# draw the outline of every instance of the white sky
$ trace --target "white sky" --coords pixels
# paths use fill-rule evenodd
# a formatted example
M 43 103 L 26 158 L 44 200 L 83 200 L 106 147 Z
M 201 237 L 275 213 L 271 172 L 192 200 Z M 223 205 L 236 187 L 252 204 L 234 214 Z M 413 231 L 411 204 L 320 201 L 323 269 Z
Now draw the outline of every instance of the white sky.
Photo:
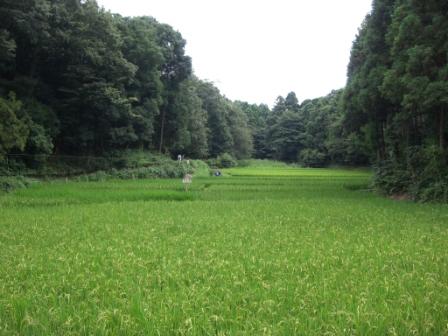
M 187 41 L 186 53 L 192 57 L 194 73 L 200 78 L 212 81 L 230 99 L 272 105 L 278 95 L 286 96 L 288 92 L 294 91 L 300 101 L 326 95 L 333 89 L 343 88 L 346 81 L 346 71 L 352 43 L 364 17 L 371 10 L 371 0 L 146 0 L 97 0 L 99 4 L 114 13 L 119 13 L 125 16 L 153 16 L 160 22 L 168 24 L 180 32 Z

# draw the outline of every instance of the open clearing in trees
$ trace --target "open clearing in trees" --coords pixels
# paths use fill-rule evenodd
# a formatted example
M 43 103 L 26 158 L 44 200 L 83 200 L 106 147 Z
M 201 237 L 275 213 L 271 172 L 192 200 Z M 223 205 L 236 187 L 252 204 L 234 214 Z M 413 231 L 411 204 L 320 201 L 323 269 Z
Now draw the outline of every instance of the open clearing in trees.
M 448 207 L 443 205 L 419 204 L 389 200 L 366 191 L 370 173 L 353 170 L 319 170 L 264 166 L 229 169 L 223 177 L 194 178 L 189 192 L 184 192 L 181 180 L 143 180 L 78 183 L 70 182 L 43 183 L 0 197 L 0 334 L 59 335 L 96 335 L 241 334 L 308 335 L 359 334 L 391 335 L 430 334 L 448 334 Z

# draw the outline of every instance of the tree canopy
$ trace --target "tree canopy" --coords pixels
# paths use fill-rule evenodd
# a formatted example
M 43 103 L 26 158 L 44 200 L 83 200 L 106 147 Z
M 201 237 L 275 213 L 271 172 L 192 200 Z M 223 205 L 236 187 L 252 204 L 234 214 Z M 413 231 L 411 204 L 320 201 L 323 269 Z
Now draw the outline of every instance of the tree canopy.
M 3 0 L 0 4 L 0 142 L 0 159 L 12 154 L 49 155 L 99 155 L 132 149 L 157 151 L 174 156 L 180 153 L 193 158 L 207 158 L 225 155 L 233 159 L 270 158 L 315 167 L 331 165 L 375 165 L 375 185 L 387 194 L 404 193 L 418 199 L 448 199 L 447 141 L 448 75 L 448 4 L 441 0 L 373 0 L 372 10 L 366 17 L 353 44 L 347 72 L 348 80 L 345 88 L 333 91 L 326 96 L 299 102 L 295 91 L 278 97 L 273 107 L 231 100 L 224 96 L 213 83 L 199 79 L 193 74 L 191 58 L 184 53 L 186 43 L 181 33 L 151 17 L 123 17 L 104 10 L 93 0 Z
M 386 0 L 374 0 L 372 12 L 366 18 L 353 45 L 348 72 L 348 80 L 343 101 L 345 116 L 344 121 L 345 127 L 365 140 L 375 153 L 376 171 L 376 185 L 388 193 L 406 193 L 417 199 L 447 198 L 448 173 L 447 168 L 446 141 L 447 132 L 446 113 L 448 105 L 448 3 L 444 1 Z

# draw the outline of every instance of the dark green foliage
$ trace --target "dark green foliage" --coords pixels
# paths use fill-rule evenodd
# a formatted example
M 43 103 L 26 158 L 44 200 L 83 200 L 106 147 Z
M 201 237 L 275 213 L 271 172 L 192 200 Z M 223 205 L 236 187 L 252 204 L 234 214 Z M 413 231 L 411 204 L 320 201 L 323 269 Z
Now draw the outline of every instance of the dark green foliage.
M 207 111 L 203 109 L 201 100 L 197 93 L 197 81 L 193 80 L 187 80 L 180 85 L 178 94 L 176 96 L 173 103 L 173 110 L 176 114 L 174 119 L 169 122 L 167 126 L 171 129 L 172 134 L 167 143 L 171 144 L 172 152 L 177 153 L 182 153 L 188 157 L 205 158 L 208 153 L 208 139 L 207 116 Z
M 151 17 L 125 18 L 105 11 L 93 0 L 53 1 L 49 0 L 16 1 L 5 0 L 0 3 L 0 101 L 1 108 L 0 135 L 0 154 L 24 154 L 28 159 L 21 160 L 32 168 L 45 169 L 48 155 L 90 157 L 110 157 L 111 152 L 125 152 L 129 149 L 155 150 L 172 155 L 182 154 L 192 158 L 202 158 L 227 152 L 238 158 L 249 158 L 252 153 L 252 137 L 246 116 L 238 105 L 223 97 L 215 87 L 192 76 L 191 59 L 185 53 L 185 41 L 180 34 L 167 24 L 161 24 Z M 114 162 L 105 163 L 95 160 L 98 164 L 89 165 L 97 169 L 107 169 L 114 166 Z
M 423 200 L 446 200 L 446 166 L 445 145 L 447 136 L 446 113 L 448 105 L 448 22 L 447 17 L 448 9 L 445 3 L 441 1 L 418 2 L 411 0 L 374 0 L 372 13 L 368 15 L 353 46 L 351 59 L 348 70 L 349 78 L 344 96 L 345 120 L 345 128 L 360 138 L 365 138 L 375 156 L 377 162 L 375 183 L 378 189 L 388 194 L 407 194 L 412 198 Z
M 199 81 L 197 87 L 197 92 L 202 102 L 202 108 L 208 112 L 208 126 L 210 131 L 208 139 L 208 148 L 210 156 L 215 157 L 220 154 L 226 152 L 230 152 L 233 146 L 233 141 L 231 132 L 228 124 L 225 98 L 220 93 L 218 89 L 211 83 L 203 81 Z
M 284 98 L 280 96 L 272 111 L 265 105 L 253 105 L 243 102 L 233 102 L 223 96 L 213 84 L 199 79 L 192 75 L 191 60 L 185 53 L 186 40 L 169 25 L 161 24 L 151 17 L 126 18 L 106 12 L 92 0 L 53 1 L 47 0 L 19 1 L 5 0 L 0 6 L 0 12 L 6 19 L 0 23 L 1 66 L 0 71 L 0 97 L 5 97 L 11 91 L 16 92 L 18 98 L 2 98 L 2 104 L 10 108 L 2 121 L 11 123 L 9 138 L 4 131 L 0 152 L 25 155 L 13 157 L 11 167 L 25 165 L 24 171 L 30 168 L 51 175 L 70 175 L 101 170 L 136 168 L 125 159 L 129 150 L 157 150 L 172 157 L 182 154 L 190 158 L 224 157 L 232 166 L 235 159 L 263 158 L 270 157 L 287 161 L 296 161 L 298 157 L 306 158 L 303 163 L 322 166 L 336 157 L 349 164 L 347 145 L 339 146 L 344 154 L 332 155 L 333 143 L 346 138 L 344 134 L 332 131 L 335 120 L 341 120 L 338 105 L 340 92 L 300 105 L 295 93 L 291 92 Z
M 305 130 L 302 116 L 298 113 L 291 110 L 285 110 L 277 119 L 270 130 L 268 138 L 270 141 L 270 145 L 273 158 L 286 161 L 295 161 L 298 152 L 302 149 L 305 135 Z
M 299 102 L 294 92 L 278 98 L 271 111 L 267 106 L 229 101 L 212 83 L 200 80 L 193 75 L 190 57 L 184 53 L 186 42 L 180 33 L 150 17 L 125 18 L 105 11 L 93 0 L 80 1 L 31 0 L 27 1 L 3 0 L 0 4 L 0 150 L 0 164 L 10 174 L 16 170 L 45 172 L 50 175 L 71 175 L 102 170 L 137 168 L 125 159 L 129 151 L 156 151 L 174 157 L 180 154 L 190 158 L 218 157 L 217 163 L 228 154 L 232 159 L 271 158 L 316 167 L 331 165 L 366 165 L 376 161 L 376 187 L 387 194 L 404 193 L 418 200 L 445 199 L 448 89 L 448 7 L 443 1 L 387 0 L 373 0 L 373 10 L 367 16 L 353 44 L 346 88 L 332 92 L 325 97 Z M 154 174 L 158 176 L 177 175 L 168 170 Z M 419 168 L 418 179 L 413 176 Z
M 315 149 L 305 148 L 300 153 L 298 160 L 306 167 L 324 167 L 326 164 L 326 154 Z
M 270 110 L 268 106 L 263 104 L 259 105 L 254 104 L 250 104 L 246 102 L 238 101 L 234 103 L 244 112 L 247 117 L 247 123 L 249 128 L 252 135 L 253 149 L 253 156 L 256 158 L 263 158 L 267 157 L 266 138 L 266 129 L 267 125 L 266 123 Z
M 21 111 L 22 103 L 16 99 L 15 94 L 11 93 L 7 99 L 0 97 L 0 160 L 10 149 L 16 149 L 23 150 L 26 144 L 29 132 L 26 124 L 26 120 L 20 115 Z
M 290 104 L 288 105 L 283 97 L 278 97 L 275 105 L 272 111 L 266 119 L 267 128 L 266 129 L 266 151 L 269 157 L 279 160 L 292 161 L 296 160 L 298 151 L 302 144 L 304 131 L 303 124 L 303 119 L 297 111 L 298 109 L 298 104 L 297 99 L 293 99 L 296 95 L 291 93 L 287 96 L 290 97 Z
M 180 163 L 160 155 L 155 155 L 142 152 L 131 152 L 126 158 L 122 158 L 128 162 L 123 163 L 125 168 L 113 168 L 106 171 L 100 170 L 90 174 L 86 174 L 76 177 L 77 180 L 82 181 L 98 181 L 110 179 L 134 179 L 157 178 L 181 178 L 187 173 L 192 174 L 196 177 L 205 177 L 209 176 L 209 167 L 205 162 L 198 160 L 191 160 L 189 164 L 184 162 Z
M 167 166 L 165 167 L 157 167 L 137 168 L 133 169 L 129 168 L 119 170 L 113 169 L 107 172 L 101 170 L 94 173 L 79 176 L 75 180 L 82 181 L 101 181 L 109 179 L 135 179 L 158 178 L 181 178 L 186 173 L 181 167 L 171 166 Z M 192 171 L 187 171 L 187 172 L 192 173 Z
M 210 156 L 215 157 L 223 153 L 229 153 L 233 156 L 240 159 L 248 158 L 252 155 L 253 147 L 252 133 L 249 127 L 249 121 L 247 115 L 241 107 L 240 101 L 235 103 L 222 96 L 217 88 L 211 83 L 195 79 L 196 92 L 202 103 L 202 109 L 207 112 L 208 120 L 207 119 L 208 133 L 208 152 Z
M 217 167 L 222 168 L 227 168 L 236 167 L 238 163 L 237 162 L 231 155 L 227 153 L 224 153 L 217 157 L 217 158 L 215 163 Z
M 340 103 L 344 90 L 337 90 L 324 97 L 308 100 L 299 105 L 296 95 L 292 92 L 288 94 L 287 98 L 279 97 L 272 111 L 266 114 L 264 121 L 265 127 L 264 136 L 260 137 L 263 141 L 258 142 L 257 152 L 262 153 L 274 159 L 292 162 L 297 161 L 305 166 L 322 167 L 331 164 L 354 166 L 367 165 L 369 161 L 369 148 L 365 141 L 356 134 L 347 132 L 343 126 L 345 113 Z
M 0 194 L 3 192 L 10 192 L 14 190 L 28 187 L 31 183 L 31 181 L 30 180 L 20 176 L 10 176 L 8 177 L 0 177 Z
M 404 195 L 414 200 L 425 201 L 437 200 L 447 202 L 448 200 L 448 167 L 446 154 L 442 152 L 437 146 L 430 146 L 426 147 L 416 146 L 406 148 L 406 160 L 390 159 L 381 161 L 376 168 L 376 173 L 374 177 L 375 186 L 381 191 L 389 195 Z
M 248 120 L 247 116 L 243 111 L 238 105 L 228 101 L 226 105 L 227 111 L 227 120 L 230 130 L 233 141 L 232 154 L 238 159 L 246 159 L 252 157 L 253 145 L 252 134 L 248 126 Z
M 11 37 L 10 33 L 5 28 L 0 31 L 0 71 L 5 73 L 13 66 L 15 57 L 16 45 L 15 41 Z
M 157 32 L 157 41 L 162 54 L 162 63 L 160 67 L 161 79 L 163 86 L 162 101 L 160 114 L 158 120 L 158 144 L 159 152 L 170 150 L 170 146 L 165 144 L 166 138 L 172 138 L 175 133 L 185 120 L 180 112 L 181 119 L 178 118 L 179 114 L 176 108 L 176 96 L 178 95 L 181 83 L 185 80 L 190 77 L 192 71 L 191 66 L 191 59 L 183 53 L 186 42 L 179 32 L 175 31 L 169 26 L 165 24 L 160 24 L 156 26 Z
M 135 133 L 138 139 L 136 145 L 140 147 L 148 147 L 152 145 L 155 132 L 155 119 L 159 112 L 160 107 L 162 103 L 162 92 L 163 88 L 159 68 L 163 58 L 162 53 L 156 42 L 156 27 L 157 23 L 154 19 L 147 17 L 139 18 L 124 18 L 119 21 L 118 25 L 123 37 L 122 51 L 125 58 L 137 67 L 133 80 L 126 83 L 125 88 L 130 100 L 133 119 L 132 124 Z

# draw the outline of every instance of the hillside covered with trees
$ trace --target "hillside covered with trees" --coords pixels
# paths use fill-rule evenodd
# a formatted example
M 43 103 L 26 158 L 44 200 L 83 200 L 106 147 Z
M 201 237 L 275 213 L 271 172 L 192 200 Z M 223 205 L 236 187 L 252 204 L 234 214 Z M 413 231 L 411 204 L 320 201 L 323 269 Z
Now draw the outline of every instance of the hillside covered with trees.
M 198 79 L 192 75 L 191 59 L 184 52 L 185 42 L 180 33 L 150 17 L 126 18 L 104 11 L 93 1 L 60 1 L 40 0 L 24 1 L 8 0 L 2 2 L 0 9 L 0 55 L 1 131 L 0 154 L 22 152 L 32 154 L 78 154 L 103 155 L 108 152 L 131 148 L 156 150 L 165 153 L 183 153 L 192 157 L 202 158 L 227 152 L 238 158 L 251 156 L 252 144 L 246 117 L 240 108 L 221 95 L 212 84 Z
M 2 0 L 0 4 L 0 148 L 0 161 L 12 160 L 36 167 L 46 165 L 50 156 L 79 156 L 108 157 L 132 150 L 159 152 L 175 157 L 179 152 L 191 158 L 205 159 L 227 154 L 236 159 L 266 158 L 299 163 L 313 168 L 333 165 L 356 166 L 375 166 L 375 187 L 388 194 L 399 194 L 422 200 L 448 199 L 448 180 L 446 146 L 446 125 L 448 101 L 448 4 L 440 0 L 423 1 L 409 0 L 374 0 L 372 10 L 365 19 L 353 44 L 346 88 L 337 90 L 324 97 L 299 102 L 294 92 L 278 98 L 273 107 L 229 100 L 212 84 L 193 75 L 191 59 L 185 53 L 185 41 L 180 33 L 151 17 L 125 17 L 105 11 L 93 0 Z

